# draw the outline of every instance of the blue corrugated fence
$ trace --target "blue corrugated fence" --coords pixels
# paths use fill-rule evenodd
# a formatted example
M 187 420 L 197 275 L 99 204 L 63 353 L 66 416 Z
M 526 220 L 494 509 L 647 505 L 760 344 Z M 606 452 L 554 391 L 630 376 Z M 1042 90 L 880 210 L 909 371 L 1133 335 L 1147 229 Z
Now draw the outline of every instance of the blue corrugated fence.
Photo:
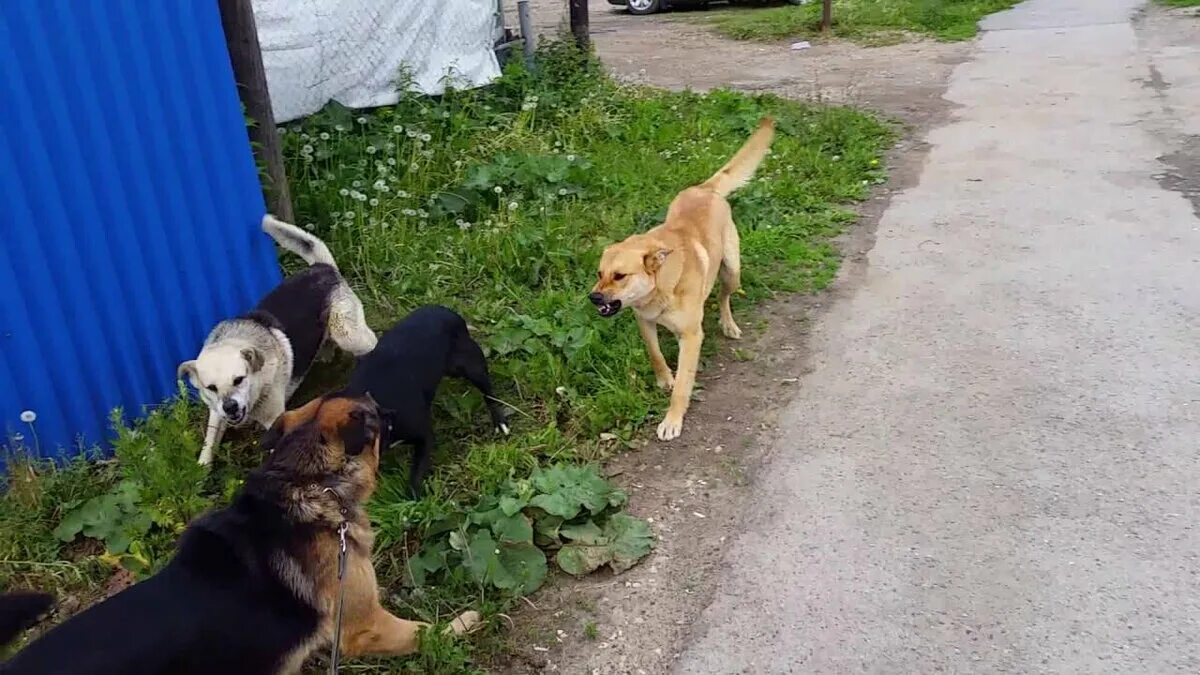
M 272 243 L 258 228 L 264 207 L 215 1 L 187 0 L 165 3 L 130 0 L 8 0 L 0 3 L 0 299 L 0 435 L 22 434 L 27 448 L 36 436 L 42 456 L 62 456 L 108 438 L 108 411 L 119 406 L 133 413 L 174 393 L 176 364 L 195 355 L 206 333 L 216 321 L 245 311 L 280 278 Z M 27 410 L 37 414 L 34 430 L 19 418 Z

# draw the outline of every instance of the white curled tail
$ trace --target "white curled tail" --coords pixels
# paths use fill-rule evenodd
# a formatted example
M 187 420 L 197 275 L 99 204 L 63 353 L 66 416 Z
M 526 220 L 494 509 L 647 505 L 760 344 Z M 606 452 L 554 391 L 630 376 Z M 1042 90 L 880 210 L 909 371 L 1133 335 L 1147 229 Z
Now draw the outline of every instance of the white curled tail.
M 279 246 L 301 257 L 310 265 L 319 264 L 328 264 L 336 269 L 337 265 L 326 244 L 318 238 L 295 225 L 287 223 L 276 218 L 270 214 L 266 214 L 262 222 L 262 229 L 275 240 Z

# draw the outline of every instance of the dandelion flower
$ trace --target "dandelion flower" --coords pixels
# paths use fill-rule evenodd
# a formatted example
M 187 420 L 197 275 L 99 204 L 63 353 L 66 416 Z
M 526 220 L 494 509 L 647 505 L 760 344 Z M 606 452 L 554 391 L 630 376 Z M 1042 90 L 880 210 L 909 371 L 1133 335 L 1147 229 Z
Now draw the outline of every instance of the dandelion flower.
M 21 421 L 27 424 L 33 424 L 37 418 L 37 414 L 32 410 L 25 410 L 21 412 L 19 417 Z
M 571 162 L 575 161 L 576 157 L 576 156 L 572 154 L 568 154 L 566 157 L 567 161 Z
M 407 192 L 403 190 L 399 190 L 398 192 L 397 190 L 397 196 L 401 198 L 407 198 L 410 196 Z
M 353 188 L 359 188 L 362 186 L 362 182 L 360 180 L 356 180 L 351 183 L 351 184 Z
M 313 146 L 307 144 L 302 147 L 302 154 L 312 154 L 314 150 Z
M 371 198 L 368 203 L 371 207 L 375 207 L 379 205 L 380 201 L 376 198 Z
M 568 192 L 566 188 L 560 188 L 557 193 L 561 196 L 566 196 Z
M 327 132 L 321 132 L 319 135 L 320 140 L 329 140 L 331 135 Z
M 367 118 L 362 116 L 361 116 L 357 118 L 358 125 L 359 124 L 364 126 L 367 122 Z
M 334 126 L 335 131 L 336 131 L 340 132 L 345 131 L 345 127 L 340 124 L 338 124 Z
M 511 211 L 515 211 L 519 206 L 518 202 L 513 201 L 515 202 L 510 202 L 508 205 L 508 209 Z
M 393 157 L 388 157 L 386 161 L 389 166 L 395 166 L 396 164 L 396 159 Z
M 374 145 L 370 145 L 366 147 L 366 152 L 369 154 L 373 155 L 377 152 L 377 148 Z
M 402 214 L 409 217 L 414 216 L 416 215 L 416 211 L 412 209 L 408 208 L 404 209 L 403 208 Z
M 406 135 L 410 138 L 416 138 L 418 134 L 416 131 L 410 128 L 406 133 Z
M 451 115 L 449 111 L 443 111 L 442 115 L 443 119 L 449 119 Z
M 349 195 L 349 190 L 345 188 L 343 188 L 339 190 L 339 194 L 344 197 Z
M 427 133 L 423 133 L 421 136 L 421 140 L 425 142 L 429 142 L 431 139 L 431 135 Z
M 503 188 L 498 185 L 493 187 L 493 191 L 497 194 L 501 194 L 503 192 Z
M 356 217 L 354 216 L 356 215 L 354 211 L 348 211 L 344 213 L 344 216 L 346 220 L 352 220 Z
M 394 125 L 392 129 L 393 129 L 393 132 L 398 134 L 403 132 L 404 130 L 403 126 L 401 125 Z
M 429 214 L 428 212 L 427 212 L 423 209 L 418 209 L 417 213 L 419 218 L 423 219 L 428 218 Z

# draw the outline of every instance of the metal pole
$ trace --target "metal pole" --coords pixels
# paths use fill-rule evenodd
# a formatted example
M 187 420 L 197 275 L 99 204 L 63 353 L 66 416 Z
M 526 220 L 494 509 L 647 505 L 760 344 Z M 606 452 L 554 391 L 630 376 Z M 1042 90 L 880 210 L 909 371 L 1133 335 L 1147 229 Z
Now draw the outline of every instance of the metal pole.
M 218 3 L 234 76 L 247 114 L 257 125 L 247 130 L 257 156 L 265 165 L 269 182 L 267 190 L 271 203 L 269 207 L 276 216 L 287 222 L 295 222 L 282 154 L 263 65 L 251 0 L 219 0 Z
M 520 31 L 523 42 L 524 53 L 527 61 L 532 61 L 536 47 L 536 40 L 531 23 L 531 19 L 529 11 L 529 0 L 517 0 L 517 6 L 519 26 Z
M 581 48 L 586 49 L 590 47 L 590 41 L 588 17 L 588 0 L 569 0 L 569 11 L 570 29 L 577 43 Z

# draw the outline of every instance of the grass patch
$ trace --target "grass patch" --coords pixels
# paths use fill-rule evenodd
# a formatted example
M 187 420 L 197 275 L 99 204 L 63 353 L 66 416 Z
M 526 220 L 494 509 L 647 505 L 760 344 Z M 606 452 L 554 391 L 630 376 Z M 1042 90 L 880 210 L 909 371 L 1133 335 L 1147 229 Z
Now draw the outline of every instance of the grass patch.
M 1159 0 L 1160 4 L 1170 7 L 1180 8 L 1193 7 L 1200 7 L 1200 0 Z
M 659 222 L 673 193 L 712 174 L 741 145 L 764 113 L 777 117 L 779 135 L 759 177 L 733 199 L 742 240 L 744 295 L 736 312 L 775 293 L 818 290 L 832 279 L 838 263 L 831 240 L 854 215 L 844 207 L 884 178 L 879 161 L 891 133 L 883 124 L 858 112 L 722 91 L 701 95 L 620 86 L 608 79 L 595 62 L 564 45 L 545 45 L 535 72 L 514 63 L 494 86 L 432 98 L 407 95 L 397 105 L 359 113 L 335 106 L 285 128 L 282 138 L 299 222 L 324 238 L 366 306 L 371 326 L 383 330 L 418 305 L 439 302 L 462 312 L 489 356 L 498 395 L 514 409 L 512 437 L 493 436 L 479 393 L 455 381 L 444 384 L 435 404 L 438 450 L 423 500 L 406 497 L 408 450 L 398 447 L 384 457 L 378 493 L 369 509 L 377 532 L 376 565 L 386 604 L 403 616 L 442 622 L 469 607 L 491 616 L 504 611 L 538 574 L 538 556 L 524 541 L 551 553 L 582 544 L 560 567 L 582 573 L 598 564 L 625 565 L 627 550 L 646 550 L 646 534 L 618 511 L 624 497 L 608 491 L 602 478 L 582 468 L 626 447 L 668 403 L 656 386 L 630 315 L 602 321 L 585 299 L 602 245 Z M 16 462 L 0 504 L 0 588 L 32 587 L 94 599 L 118 564 L 143 576 L 167 562 L 175 536 L 198 511 L 227 502 L 257 458 L 247 434 L 229 433 L 211 474 L 194 472 L 204 419 L 196 404 L 181 397 L 157 408 L 130 430 L 118 424 L 115 461 L 54 467 Z M 356 663 L 355 672 L 472 673 L 500 644 L 504 621 L 492 621 L 469 641 L 428 634 L 414 659 Z M 301 401 L 340 383 L 351 365 L 344 355 L 315 371 L 297 397 Z M 495 540 L 499 566 L 474 567 L 471 546 L 481 549 Z M 706 343 L 708 355 L 727 342 L 716 337 Z
M 836 0 L 833 4 L 833 32 L 835 36 L 873 45 L 900 42 L 913 33 L 943 41 L 957 41 L 969 39 L 977 35 L 977 22 L 986 15 L 1012 7 L 1020 0 Z M 735 39 L 769 41 L 795 37 L 812 37 L 820 34 L 821 2 L 815 1 L 804 5 L 763 8 L 733 8 L 713 13 L 700 19 L 722 35 Z

